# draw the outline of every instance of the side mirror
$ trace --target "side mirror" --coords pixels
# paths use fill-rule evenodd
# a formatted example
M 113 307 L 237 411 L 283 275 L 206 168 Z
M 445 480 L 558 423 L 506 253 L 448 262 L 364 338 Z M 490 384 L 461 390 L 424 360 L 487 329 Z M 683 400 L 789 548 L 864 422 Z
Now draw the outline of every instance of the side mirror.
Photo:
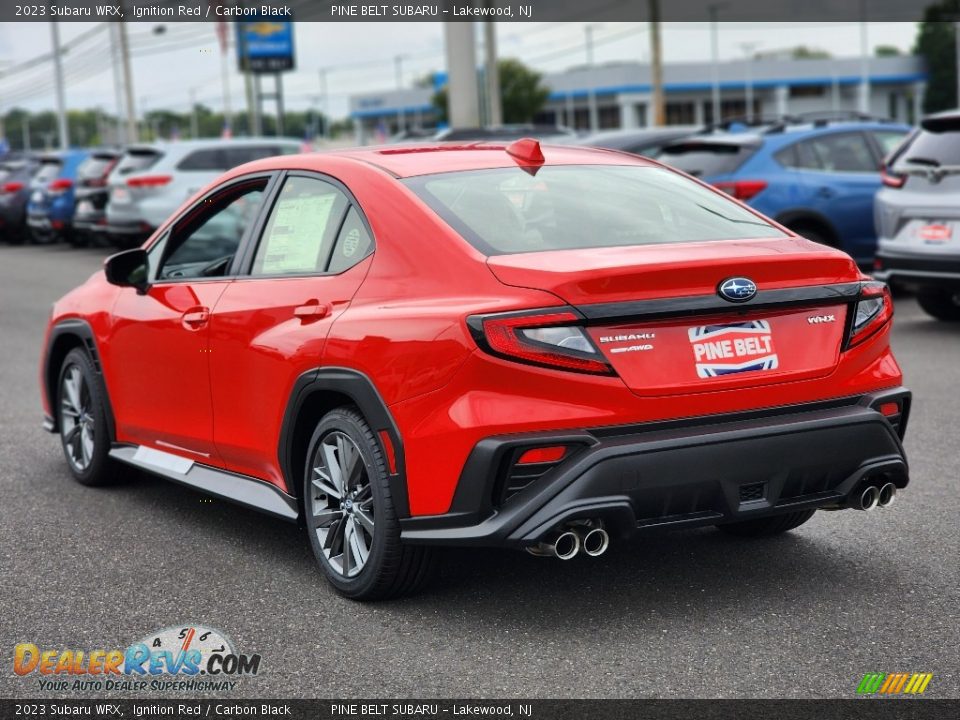
M 104 267 L 106 278 L 109 283 L 122 287 L 135 287 L 140 294 L 145 293 L 149 287 L 149 265 L 147 253 L 143 248 L 135 248 L 112 255 L 105 260 Z

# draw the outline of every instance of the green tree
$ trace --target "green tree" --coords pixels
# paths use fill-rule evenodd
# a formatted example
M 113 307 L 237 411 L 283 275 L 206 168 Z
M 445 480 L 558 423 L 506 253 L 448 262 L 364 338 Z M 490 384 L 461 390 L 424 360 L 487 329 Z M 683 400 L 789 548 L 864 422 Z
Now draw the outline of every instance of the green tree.
M 926 7 L 923 21 L 919 24 L 914 53 L 924 58 L 928 77 L 923 110 L 928 113 L 957 107 L 957 62 L 955 41 L 956 37 L 954 21 L 960 18 L 960 0 L 942 0 L 939 4 Z
M 830 53 L 824 50 L 817 48 L 813 48 L 803 45 L 792 48 L 791 55 L 793 59 L 803 60 L 810 59 L 829 59 L 832 57 Z
M 874 55 L 879 58 L 882 57 L 898 57 L 902 55 L 900 49 L 892 45 L 879 45 L 874 48 Z
M 530 123 L 535 115 L 542 110 L 550 94 L 550 89 L 540 83 L 543 75 L 525 66 L 520 60 L 509 58 L 498 60 L 498 69 L 500 84 L 503 119 L 504 124 Z M 447 121 L 448 117 L 447 110 L 448 104 L 446 87 L 433 95 L 433 103 L 437 110 L 440 121 Z

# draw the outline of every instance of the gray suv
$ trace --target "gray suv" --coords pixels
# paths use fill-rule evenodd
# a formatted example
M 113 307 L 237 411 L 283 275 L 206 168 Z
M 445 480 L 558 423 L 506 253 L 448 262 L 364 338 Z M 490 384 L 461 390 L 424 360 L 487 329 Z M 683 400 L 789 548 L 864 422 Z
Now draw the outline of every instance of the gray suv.
M 281 138 L 244 138 L 240 139 L 206 139 L 160 143 L 129 145 L 108 178 L 109 196 L 106 208 L 106 231 L 110 240 L 121 247 L 133 247 L 140 244 L 188 198 L 229 169 L 248 162 L 267 157 L 300 152 L 301 142 L 295 139 Z
M 884 187 L 877 194 L 874 208 L 876 228 L 879 238 L 873 276 L 891 284 L 916 292 L 920 306 L 930 315 L 943 321 L 960 321 L 960 109 L 929 116 L 923 120 L 920 128 L 906 139 L 886 160 L 882 179 Z

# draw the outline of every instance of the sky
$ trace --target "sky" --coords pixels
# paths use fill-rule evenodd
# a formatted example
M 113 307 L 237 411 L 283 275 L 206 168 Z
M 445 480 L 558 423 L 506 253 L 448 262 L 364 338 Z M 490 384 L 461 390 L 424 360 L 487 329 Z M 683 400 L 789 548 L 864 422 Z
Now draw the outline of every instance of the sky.
M 298 68 L 283 78 L 287 109 L 321 108 L 320 68 L 326 68 L 328 111 L 335 118 L 347 116 L 349 94 L 396 88 L 397 55 L 404 86 L 433 71 L 444 70 L 443 23 L 299 23 L 294 26 Z M 162 107 L 184 112 L 190 107 L 190 97 L 216 110 L 222 110 L 224 93 L 221 78 L 221 56 L 214 23 L 176 23 L 164 25 L 160 34 L 148 22 L 129 25 L 135 103 L 139 111 Z M 856 23 L 719 23 L 718 35 L 720 61 L 742 60 L 751 52 L 770 52 L 802 45 L 825 50 L 837 57 L 858 56 L 861 45 L 860 25 Z M 40 63 L 30 74 L 3 75 L 3 67 L 51 52 L 51 23 L 7 23 L 0 23 L 0 113 L 15 106 L 37 111 L 55 108 L 51 62 Z M 65 90 L 67 108 L 100 108 L 109 114 L 117 111 L 110 44 L 106 32 L 97 32 L 96 23 L 59 23 L 60 41 L 66 45 L 87 33 L 94 35 L 63 60 L 68 79 Z M 497 23 L 499 56 L 517 57 L 544 73 L 586 63 L 585 23 Z M 649 60 L 647 23 L 605 23 L 593 26 L 595 63 Z M 664 62 L 705 61 L 710 59 L 709 23 L 663 23 Z M 917 29 L 914 23 L 867 23 L 867 46 L 892 45 L 907 53 L 913 45 Z M 229 86 L 234 112 L 243 108 L 243 83 L 231 55 Z

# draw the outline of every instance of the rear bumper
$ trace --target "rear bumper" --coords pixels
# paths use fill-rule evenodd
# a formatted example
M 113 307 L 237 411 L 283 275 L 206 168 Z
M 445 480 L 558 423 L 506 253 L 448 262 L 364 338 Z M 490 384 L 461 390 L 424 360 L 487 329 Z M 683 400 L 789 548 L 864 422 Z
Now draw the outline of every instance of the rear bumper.
M 891 481 L 901 488 L 908 484 L 908 466 L 901 442 L 909 413 L 911 392 L 898 388 L 861 397 L 730 416 L 718 416 L 640 426 L 488 438 L 475 447 L 464 469 L 449 513 L 400 520 L 403 541 L 418 544 L 518 547 L 534 545 L 563 524 L 580 519 L 601 519 L 616 535 L 625 536 L 641 530 L 716 524 L 805 509 L 842 506 L 867 482 L 878 484 Z M 576 447 L 567 457 L 501 503 L 503 481 L 518 453 L 527 447 L 567 443 Z M 894 401 L 902 408 L 898 416 L 887 418 L 875 408 Z
M 938 288 L 960 289 L 960 255 L 904 254 L 880 251 L 876 259 L 877 268 L 872 273 L 876 279 L 903 286 L 909 289 Z

